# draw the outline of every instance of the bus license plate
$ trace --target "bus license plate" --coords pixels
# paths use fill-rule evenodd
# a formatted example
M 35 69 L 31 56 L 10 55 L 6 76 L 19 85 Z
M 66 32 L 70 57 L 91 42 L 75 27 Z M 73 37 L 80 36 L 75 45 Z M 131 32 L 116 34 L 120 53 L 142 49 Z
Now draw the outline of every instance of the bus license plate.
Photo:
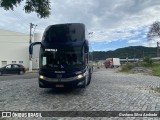
M 60 84 L 56 85 L 56 87 L 64 87 L 64 85 L 63 84 Z

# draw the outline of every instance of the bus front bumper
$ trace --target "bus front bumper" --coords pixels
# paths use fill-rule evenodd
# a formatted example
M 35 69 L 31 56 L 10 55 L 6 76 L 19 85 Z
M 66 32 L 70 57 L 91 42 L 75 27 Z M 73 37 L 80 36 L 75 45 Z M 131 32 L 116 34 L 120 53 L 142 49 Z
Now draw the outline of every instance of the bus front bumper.
M 43 78 L 40 74 L 39 81 L 39 87 L 44 88 L 76 88 L 80 87 L 84 84 L 86 76 L 85 75 L 83 76 L 79 76 L 68 78 L 58 78 L 60 79 L 56 78 L 47 78 L 43 76 Z

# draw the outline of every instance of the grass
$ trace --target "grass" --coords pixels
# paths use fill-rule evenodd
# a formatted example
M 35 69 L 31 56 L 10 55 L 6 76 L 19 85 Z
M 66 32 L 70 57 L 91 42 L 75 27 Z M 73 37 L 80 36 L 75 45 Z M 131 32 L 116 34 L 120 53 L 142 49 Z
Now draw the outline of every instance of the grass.
M 156 76 L 160 76 L 160 63 L 158 62 L 154 63 L 153 64 L 153 65 L 149 67 L 152 71 L 152 75 Z
M 160 76 L 160 62 L 153 62 L 152 64 L 148 64 L 144 62 L 140 62 L 142 63 L 128 63 L 124 65 L 122 65 L 121 73 L 122 72 L 128 72 L 135 67 L 144 67 L 149 69 L 153 71 L 152 72 L 151 74 L 155 76 Z
M 129 72 L 133 67 L 134 69 L 134 64 L 130 63 L 126 63 L 125 65 L 122 65 L 121 72 Z

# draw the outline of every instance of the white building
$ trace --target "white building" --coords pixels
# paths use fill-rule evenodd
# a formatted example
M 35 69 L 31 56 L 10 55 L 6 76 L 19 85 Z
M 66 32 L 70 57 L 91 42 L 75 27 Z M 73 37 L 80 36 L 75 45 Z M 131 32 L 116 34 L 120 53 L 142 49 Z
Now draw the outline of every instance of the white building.
M 8 64 L 14 63 L 18 64 L 22 64 L 23 65 L 27 68 L 29 68 L 29 35 L 27 34 L 16 32 L 0 29 L 0 67 L 2 67 Z M 36 50 L 36 55 L 34 51 L 34 53 L 33 64 L 33 68 L 38 68 L 38 56 L 37 51 L 39 50 Z M 40 35 L 35 33 L 34 38 L 36 41 L 40 41 L 41 39 Z
M 32 63 L 33 69 L 38 69 L 39 67 L 39 55 L 40 45 L 37 45 L 33 47 L 33 54 L 32 59 L 33 65 Z M 35 33 L 33 37 L 34 38 L 33 41 L 36 42 L 40 42 L 41 40 L 41 34 L 37 33 Z

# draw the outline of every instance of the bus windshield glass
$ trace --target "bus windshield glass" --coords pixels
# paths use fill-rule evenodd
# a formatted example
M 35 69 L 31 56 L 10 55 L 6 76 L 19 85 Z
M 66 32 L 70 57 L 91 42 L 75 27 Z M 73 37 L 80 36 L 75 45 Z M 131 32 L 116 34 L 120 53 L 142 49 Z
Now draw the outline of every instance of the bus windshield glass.
M 54 25 L 49 27 L 45 32 L 43 38 L 45 39 L 42 39 L 46 42 L 52 42 L 56 43 L 55 42 L 59 43 L 64 42 L 68 42 L 83 41 L 85 38 L 85 32 L 84 28 L 85 30 L 84 26 L 83 26 L 80 24 L 70 24 L 66 25 Z
M 84 64 L 81 50 L 80 49 L 82 48 L 78 47 L 80 48 L 71 48 L 55 49 L 49 49 L 41 50 L 41 68 L 45 68 L 53 70 L 66 70 L 70 72 L 73 71 L 81 70 L 84 69 Z

